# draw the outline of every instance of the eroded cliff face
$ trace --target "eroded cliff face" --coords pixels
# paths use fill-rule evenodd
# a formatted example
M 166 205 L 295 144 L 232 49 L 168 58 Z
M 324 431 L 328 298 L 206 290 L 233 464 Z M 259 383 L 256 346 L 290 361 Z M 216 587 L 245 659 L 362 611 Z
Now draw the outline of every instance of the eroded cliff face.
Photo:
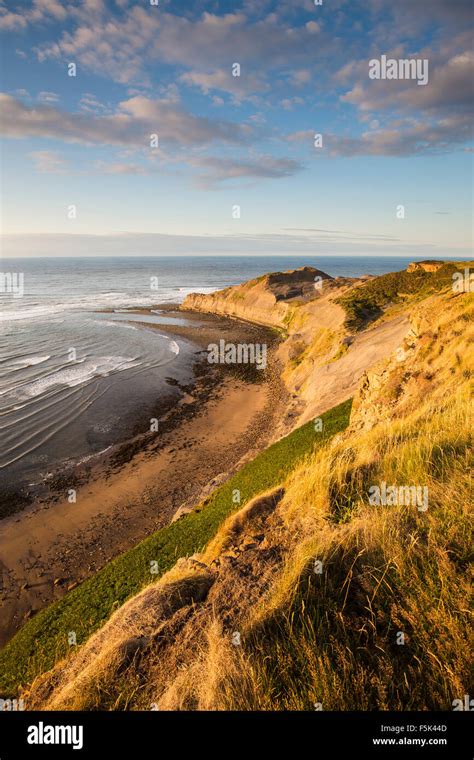
M 299 269 L 269 274 L 243 284 L 209 294 L 189 294 L 181 308 L 229 316 L 271 326 L 282 331 L 282 340 L 275 357 L 281 366 L 282 377 L 291 395 L 289 410 L 290 424 L 286 429 L 291 429 L 315 417 L 353 395 L 364 372 L 374 364 L 397 349 L 410 327 L 407 317 L 403 314 L 354 335 L 349 333 L 345 327 L 346 312 L 337 300 L 350 289 L 358 287 L 371 278 L 333 278 L 320 270 L 310 267 L 304 267 Z
M 209 294 L 194 293 L 187 296 L 181 308 L 204 312 L 220 314 L 259 323 L 287 330 L 295 309 L 318 298 L 322 294 L 323 286 L 338 282 L 323 272 L 311 267 L 305 267 L 295 270 L 268 274 L 242 284 Z
M 420 262 L 411 262 L 407 268 L 408 272 L 420 271 L 433 272 L 437 271 L 443 267 L 444 263 L 443 261 L 429 260 L 425 260 Z
M 363 373 L 354 396 L 351 417 L 351 429 L 358 432 L 366 432 L 384 420 L 393 422 L 415 412 L 428 398 L 433 405 L 442 404 L 447 391 L 454 393 L 453 389 L 459 381 L 457 369 L 463 376 L 463 380 L 470 379 L 473 370 L 466 368 L 473 363 L 474 352 L 472 348 L 473 336 L 472 322 L 473 300 L 471 293 L 457 294 L 453 292 L 432 296 L 413 306 L 408 312 L 406 319 L 408 327 L 396 350 L 374 364 Z

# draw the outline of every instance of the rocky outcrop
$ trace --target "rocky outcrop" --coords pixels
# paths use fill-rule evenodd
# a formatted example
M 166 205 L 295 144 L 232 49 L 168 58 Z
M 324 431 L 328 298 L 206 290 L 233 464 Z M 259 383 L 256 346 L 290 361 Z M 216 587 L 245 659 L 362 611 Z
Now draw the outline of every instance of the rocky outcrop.
M 395 350 L 364 372 L 354 397 L 351 418 L 351 429 L 359 431 L 370 430 L 383 420 L 388 421 L 399 415 L 408 413 L 419 408 L 428 395 L 434 405 L 438 402 L 442 404 L 445 391 L 453 381 L 454 373 L 449 360 L 456 365 L 457 371 L 469 373 L 462 365 L 466 358 L 460 351 L 454 352 L 455 362 L 448 355 L 449 347 L 465 334 L 468 314 L 472 313 L 472 308 L 461 309 L 454 295 L 435 295 L 414 306 L 406 320 L 407 327 Z
M 283 378 L 292 398 L 288 411 L 289 421 L 284 424 L 285 430 L 293 428 L 315 417 L 353 395 L 362 376 L 375 363 L 388 356 L 399 347 L 409 327 L 406 317 L 402 315 L 355 335 L 348 335 L 344 326 L 346 314 L 337 299 L 351 288 L 362 284 L 360 279 L 332 277 L 314 267 L 304 267 L 299 269 L 268 274 L 246 283 L 209 294 L 191 294 L 185 299 L 182 308 L 230 316 L 283 329 L 285 336 L 278 349 L 276 356 L 283 368 Z
M 370 330 L 356 335 L 348 349 L 337 358 L 320 362 L 306 367 L 306 378 L 300 390 L 300 396 L 306 403 L 298 422 L 300 424 L 313 419 L 344 400 L 354 395 L 364 374 L 369 372 L 375 378 L 378 370 L 370 371 L 380 362 L 401 350 L 410 328 L 410 323 L 405 315 L 401 315 Z
M 408 265 L 407 270 L 409 272 L 421 271 L 430 272 L 434 272 L 438 270 L 444 266 L 445 262 L 436 260 L 426 260 L 419 262 L 413 262 Z
M 194 293 L 187 296 L 182 306 L 183 309 L 225 315 L 275 327 L 286 329 L 296 306 L 311 302 L 327 291 L 327 285 L 338 284 L 336 280 L 320 270 L 312 267 L 303 267 L 299 269 L 268 274 L 242 284 L 209 294 Z

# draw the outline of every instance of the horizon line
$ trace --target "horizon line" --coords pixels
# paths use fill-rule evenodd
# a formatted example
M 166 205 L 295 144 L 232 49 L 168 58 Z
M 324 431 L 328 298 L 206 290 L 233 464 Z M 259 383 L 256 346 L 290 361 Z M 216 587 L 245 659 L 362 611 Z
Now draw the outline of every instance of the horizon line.
M 256 253 L 252 254 L 240 253 L 177 253 L 145 254 L 94 254 L 70 255 L 12 255 L 4 256 L 0 254 L 0 261 L 11 259 L 74 259 L 101 258 L 105 259 L 124 258 L 136 259 L 143 258 L 242 258 L 313 258 L 370 259 L 399 258 L 424 261 L 471 261 L 474 256 L 453 256 L 447 255 L 443 257 L 414 255 L 404 253 L 394 254 L 327 254 L 287 253 Z

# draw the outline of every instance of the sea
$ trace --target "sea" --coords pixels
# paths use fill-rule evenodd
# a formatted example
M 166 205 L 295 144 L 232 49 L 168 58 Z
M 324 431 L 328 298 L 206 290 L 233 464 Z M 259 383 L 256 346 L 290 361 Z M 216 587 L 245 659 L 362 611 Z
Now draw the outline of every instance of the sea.
M 0 272 L 16 274 L 17 292 L 0 292 L 0 489 L 8 484 L 33 484 L 57 471 L 61 466 L 84 460 L 106 450 L 132 432 L 140 416 L 159 412 L 159 401 L 192 381 L 198 347 L 190 341 L 167 334 L 166 325 L 180 322 L 181 318 L 156 309 L 145 319 L 154 323 L 152 330 L 134 323 L 145 318 L 128 314 L 124 310 L 156 307 L 160 304 L 179 303 L 191 292 L 208 293 L 268 273 L 309 265 L 335 276 L 377 275 L 406 268 L 409 259 L 399 257 L 224 256 L 98 257 L 4 258 L 0 261 Z

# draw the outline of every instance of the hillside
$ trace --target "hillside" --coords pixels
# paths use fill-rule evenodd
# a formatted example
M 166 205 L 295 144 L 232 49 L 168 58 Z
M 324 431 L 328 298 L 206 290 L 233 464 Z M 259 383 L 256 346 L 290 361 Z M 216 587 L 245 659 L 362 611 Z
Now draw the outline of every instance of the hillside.
M 291 419 L 290 427 L 303 423 L 353 395 L 364 373 L 373 365 L 399 348 L 410 331 L 408 308 L 431 293 L 452 287 L 455 264 L 424 262 L 409 265 L 407 270 L 374 277 L 353 278 L 331 277 L 318 269 L 306 267 L 287 272 L 266 275 L 240 285 L 210 294 L 190 294 L 181 308 L 228 315 L 269 325 L 279 329 L 283 337 L 277 356 L 285 368 L 283 378 L 292 397 L 289 412 Z
M 314 270 L 271 276 L 210 296 L 190 296 L 184 306 L 255 319 L 285 330 L 279 350 L 288 389 L 298 396 L 292 426 L 318 415 L 320 424 L 308 423 L 280 442 L 234 487 L 242 491 L 240 504 L 234 503 L 232 484 L 171 527 L 174 539 L 159 538 L 150 557 L 171 542 L 163 574 L 120 606 L 83 644 L 53 666 L 29 672 L 45 671 L 27 685 L 25 675 L 18 677 L 28 709 L 398 709 L 451 709 L 452 700 L 470 692 L 469 563 L 473 556 L 469 512 L 472 507 L 471 456 L 474 295 L 452 289 L 452 269 L 430 272 L 397 273 L 399 278 L 345 281 L 324 277 L 322 291 L 314 294 Z M 22 630 L 3 653 L 3 668 L 20 667 Z M 347 405 L 323 415 L 327 407 L 354 396 L 349 420 Z M 388 485 L 396 496 L 386 503 L 373 501 Z M 351 321 L 361 303 L 365 321 L 355 327 Z

